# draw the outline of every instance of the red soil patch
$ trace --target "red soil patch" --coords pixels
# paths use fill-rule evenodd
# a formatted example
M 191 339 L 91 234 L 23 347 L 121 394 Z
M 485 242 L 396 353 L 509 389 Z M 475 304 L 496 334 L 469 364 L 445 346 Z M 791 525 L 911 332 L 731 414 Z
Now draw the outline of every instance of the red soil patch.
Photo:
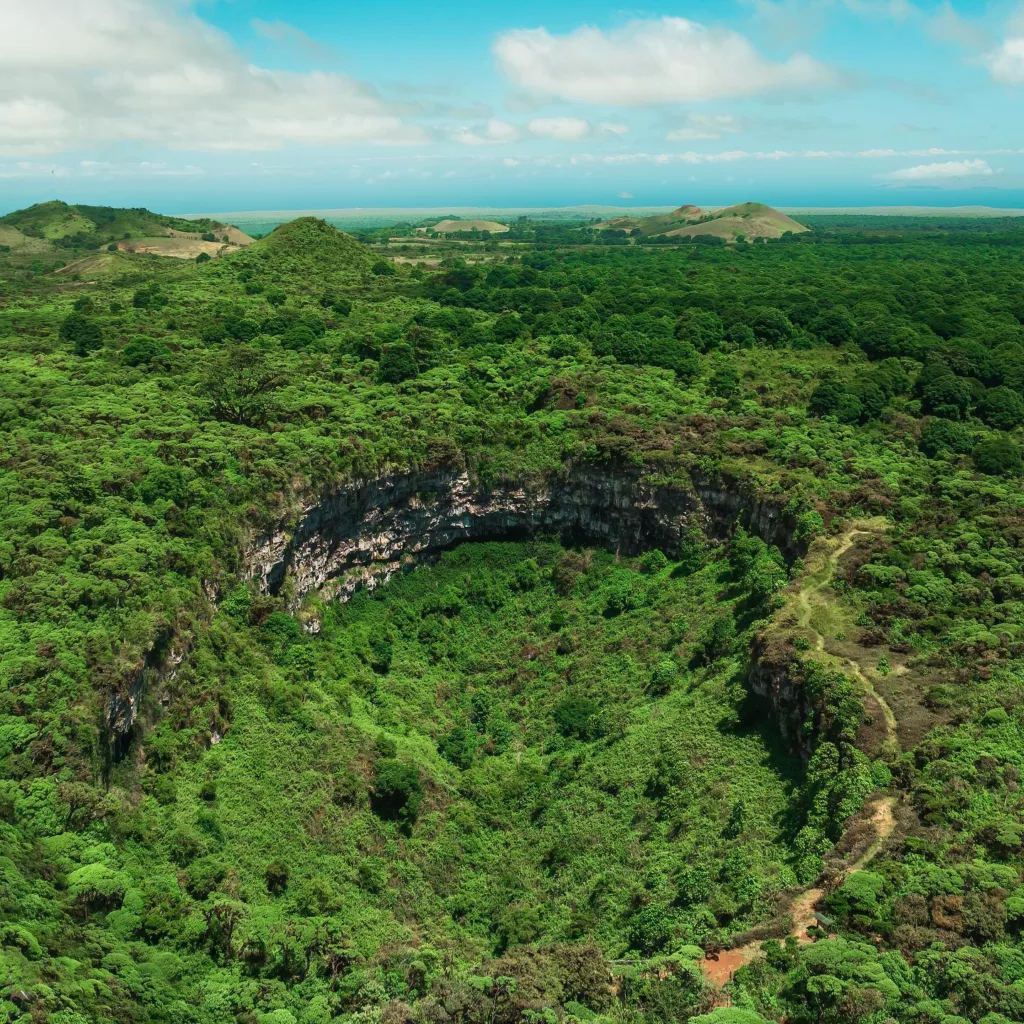
M 719 987 L 724 986 L 731 978 L 734 971 L 749 963 L 760 944 L 756 948 L 746 947 L 723 951 L 717 955 L 713 954 L 700 960 L 699 967 L 709 981 Z M 715 955 L 718 959 L 712 959 Z

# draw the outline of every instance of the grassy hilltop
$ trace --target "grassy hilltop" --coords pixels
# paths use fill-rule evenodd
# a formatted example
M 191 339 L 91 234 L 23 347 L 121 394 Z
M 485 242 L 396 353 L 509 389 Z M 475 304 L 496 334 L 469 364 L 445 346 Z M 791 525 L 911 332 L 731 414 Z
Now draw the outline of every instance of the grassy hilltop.
M 687 237 L 706 236 L 720 238 L 733 242 L 742 237 L 751 241 L 763 238 L 777 239 L 787 232 L 800 233 L 808 229 L 786 215 L 764 204 L 748 202 L 712 211 L 705 211 L 693 205 L 685 205 L 671 213 L 641 218 L 620 217 L 597 225 L 598 229 L 637 233 L 644 237 Z
M 0 236 L 9 247 L 23 247 L 35 239 L 63 249 L 96 249 L 100 247 L 192 259 L 201 253 L 218 256 L 227 246 L 245 246 L 253 240 L 236 228 L 207 218 L 189 220 L 155 214 L 145 209 L 120 209 L 100 206 L 70 205 L 60 201 L 50 201 L 0 217 Z

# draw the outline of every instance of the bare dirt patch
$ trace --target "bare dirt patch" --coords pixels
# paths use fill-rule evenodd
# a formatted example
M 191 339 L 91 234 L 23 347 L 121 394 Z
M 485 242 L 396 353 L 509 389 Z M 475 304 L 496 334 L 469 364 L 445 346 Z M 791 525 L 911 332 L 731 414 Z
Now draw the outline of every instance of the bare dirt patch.
M 456 233 L 474 231 L 487 231 L 493 234 L 507 233 L 510 229 L 507 225 L 492 221 L 482 220 L 467 220 L 445 219 L 434 226 L 431 230 L 440 233 Z
M 831 889 L 840 886 L 849 875 L 862 870 L 877 856 L 896 827 L 894 809 L 896 802 L 895 797 L 883 796 L 872 801 L 866 808 L 867 814 L 861 814 L 852 822 L 844 841 L 852 832 L 855 836 L 845 863 L 830 864 L 827 871 Z M 761 953 L 762 941 L 758 939 L 721 952 L 708 954 L 699 963 L 699 968 L 707 979 L 720 987 L 730 980 L 734 971 L 754 960 Z M 793 895 L 785 909 L 791 919 L 789 932 L 799 943 L 810 944 L 816 940 L 810 931 L 819 924 L 816 906 L 826 894 L 825 888 L 810 887 Z
M 171 235 L 166 237 L 155 237 L 125 240 L 117 243 L 119 250 L 128 253 L 157 255 L 183 259 L 193 259 L 203 252 L 214 258 L 234 248 L 223 243 L 203 241 L 200 237 L 178 236 Z

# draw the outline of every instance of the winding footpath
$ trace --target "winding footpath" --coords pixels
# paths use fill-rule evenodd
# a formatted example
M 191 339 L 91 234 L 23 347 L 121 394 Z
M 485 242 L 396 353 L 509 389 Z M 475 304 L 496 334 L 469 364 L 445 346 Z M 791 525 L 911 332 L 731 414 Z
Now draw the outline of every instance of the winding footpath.
M 826 561 L 826 571 L 816 583 L 811 576 L 797 594 L 800 606 L 799 625 L 815 634 L 815 651 L 828 654 L 824 635 L 813 627 L 812 620 L 815 609 L 829 600 L 822 593 L 832 584 L 838 562 L 850 549 L 858 536 L 877 536 L 881 529 L 867 529 L 854 524 L 835 541 Z M 858 662 L 851 658 L 842 658 L 844 671 L 856 679 L 878 706 L 885 721 L 887 740 L 891 746 L 897 743 L 897 723 L 891 708 L 875 687 Z
M 858 536 L 878 536 L 884 527 L 880 522 L 854 523 L 831 543 L 822 571 L 808 573 L 796 596 L 799 608 L 798 625 L 815 634 L 814 649 L 819 653 L 842 661 L 845 671 L 857 681 L 876 703 L 884 719 L 887 746 L 897 746 L 896 720 L 890 707 L 857 661 L 851 658 L 840 658 L 828 652 L 824 635 L 812 625 L 815 610 L 827 604 L 830 599 L 827 592 L 833 581 L 839 560 L 848 552 Z M 895 828 L 894 808 L 897 800 L 891 796 L 882 796 L 865 806 L 876 837 L 855 861 L 842 868 L 841 879 L 865 868 L 877 855 Z M 730 980 L 734 971 L 755 959 L 761 952 L 762 940 L 755 940 L 719 953 L 716 959 L 706 957 L 698 963 L 707 980 L 720 987 Z M 802 944 L 814 941 L 807 933 L 817 922 L 815 906 L 826 895 L 823 888 L 811 887 L 794 894 L 784 912 L 792 921 L 789 933 Z M 722 992 L 718 1005 L 729 1005 L 728 997 Z

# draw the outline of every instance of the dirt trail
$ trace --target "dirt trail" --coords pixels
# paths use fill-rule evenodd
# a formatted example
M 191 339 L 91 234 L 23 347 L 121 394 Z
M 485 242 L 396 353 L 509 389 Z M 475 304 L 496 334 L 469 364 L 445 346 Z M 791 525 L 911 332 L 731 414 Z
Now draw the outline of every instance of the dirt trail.
M 717 953 L 717 960 L 706 957 L 698 963 L 706 978 L 720 987 L 730 980 L 734 971 L 751 962 L 761 953 L 762 940 L 757 940 Z M 841 874 L 842 879 L 865 868 L 878 853 L 895 828 L 894 807 L 896 802 L 894 797 L 882 797 L 874 802 L 870 819 L 875 829 L 875 838 L 867 849 L 855 861 L 844 868 Z M 825 889 L 814 887 L 803 890 L 792 897 L 786 912 L 793 922 L 788 932 L 802 944 L 809 944 L 815 940 L 807 932 L 817 924 L 815 906 L 825 895 Z
M 825 636 L 811 625 L 815 609 L 829 600 L 825 592 L 833 580 L 838 562 L 852 547 L 857 537 L 878 535 L 882 527 L 875 524 L 861 523 L 852 525 L 832 543 L 823 571 L 808 574 L 797 595 L 800 610 L 798 616 L 799 625 L 815 634 L 815 651 L 829 655 Z M 865 868 L 879 852 L 895 828 L 894 808 L 896 801 L 893 796 L 877 798 L 871 805 L 870 819 L 876 837 L 857 859 L 843 868 L 841 874 L 842 879 Z M 761 950 L 762 942 L 758 940 L 718 953 L 716 959 L 703 958 L 699 965 L 706 978 L 720 987 L 730 980 L 734 971 L 755 959 Z M 803 944 L 815 941 L 807 933 L 816 924 L 815 905 L 825 896 L 825 890 L 816 887 L 803 890 L 792 897 L 786 911 L 792 922 L 789 934 Z M 897 743 L 896 721 L 891 709 L 857 662 L 849 658 L 842 658 L 845 670 L 858 681 L 877 703 L 885 720 L 887 741 L 891 746 Z
M 828 602 L 828 598 L 822 594 L 832 583 L 839 560 L 849 551 L 858 536 L 876 536 L 881 530 L 866 528 L 862 525 L 854 524 L 836 540 L 827 557 L 826 570 L 820 577 L 810 576 L 798 594 L 800 609 L 798 620 L 800 626 L 815 633 L 815 650 L 828 654 L 825 636 L 811 625 L 815 608 Z M 875 687 L 858 662 L 850 658 L 838 658 L 843 662 L 844 670 L 857 680 L 877 704 L 884 718 L 888 744 L 894 746 L 897 741 L 897 723 L 891 708 Z

